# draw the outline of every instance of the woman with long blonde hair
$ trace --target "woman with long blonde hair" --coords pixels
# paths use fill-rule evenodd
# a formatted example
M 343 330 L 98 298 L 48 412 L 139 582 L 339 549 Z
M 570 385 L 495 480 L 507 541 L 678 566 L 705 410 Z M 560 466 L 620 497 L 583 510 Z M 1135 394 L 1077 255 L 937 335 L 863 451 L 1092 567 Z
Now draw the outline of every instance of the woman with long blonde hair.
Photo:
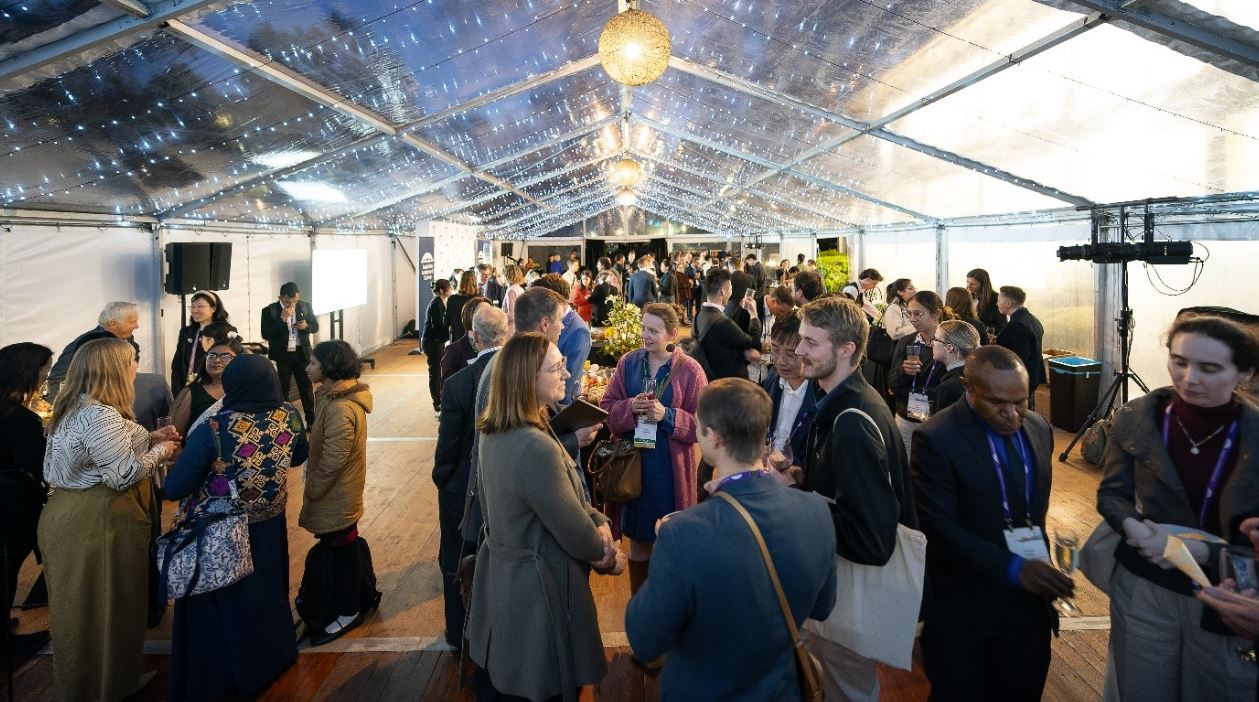
M 43 468 L 45 480 L 53 490 L 39 521 L 38 534 L 50 596 L 50 628 L 55 650 L 53 662 L 54 688 L 58 700 L 119 700 L 141 690 L 155 674 L 142 672 L 142 656 L 147 607 L 148 550 L 151 534 L 152 491 L 148 483 L 155 467 L 179 454 L 178 433 L 170 426 L 151 433 L 133 421 L 134 383 L 137 367 L 135 349 L 122 339 L 98 339 L 78 348 L 54 405 Z
M 489 402 L 480 419 L 479 492 L 487 536 L 479 550 L 467 631 L 470 656 L 477 664 L 477 699 L 498 699 L 502 694 L 533 700 L 560 698 L 575 700 L 578 687 L 598 682 L 607 672 L 595 605 L 589 584 L 589 570 L 614 575 L 622 571 L 626 562 L 613 543 L 607 518 L 588 503 L 574 462 L 546 423 L 546 409 L 564 398 L 569 375 L 558 347 L 541 334 L 525 333 L 508 340 L 496 357 L 490 377 Z
M 525 276 L 524 272 L 518 265 L 510 264 L 504 268 L 504 277 L 508 285 L 503 301 L 503 309 L 508 319 L 508 338 L 515 335 L 515 303 L 519 296 L 524 293 Z

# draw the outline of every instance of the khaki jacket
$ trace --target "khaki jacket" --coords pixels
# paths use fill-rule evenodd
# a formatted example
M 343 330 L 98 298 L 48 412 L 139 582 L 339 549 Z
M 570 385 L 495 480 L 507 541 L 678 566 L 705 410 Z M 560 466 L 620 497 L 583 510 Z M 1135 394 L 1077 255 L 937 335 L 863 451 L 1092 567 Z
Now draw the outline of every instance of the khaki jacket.
M 362 518 L 367 462 L 367 430 L 366 415 L 372 411 L 373 402 L 369 387 L 354 379 L 323 383 L 316 393 L 316 410 L 312 428 L 310 452 L 305 474 L 304 500 L 299 519 L 299 525 L 316 535 L 334 532 L 350 527 Z

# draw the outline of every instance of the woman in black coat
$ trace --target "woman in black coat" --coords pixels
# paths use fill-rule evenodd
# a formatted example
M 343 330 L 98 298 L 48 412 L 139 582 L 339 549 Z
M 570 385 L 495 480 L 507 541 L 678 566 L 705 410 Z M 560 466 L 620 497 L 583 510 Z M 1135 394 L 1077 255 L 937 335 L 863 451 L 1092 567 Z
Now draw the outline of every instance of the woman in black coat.
M 192 382 L 203 367 L 205 354 L 208 346 L 202 343 L 204 329 L 209 323 L 228 320 L 229 315 L 216 293 L 209 291 L 198 291 L 192 295 L 189 307 L 190 316 L 189 324 L 180 330 L 175 351 L 171 364 L 171 383 L 172 393 L 176 395 L 187 385 Z
M 616 289 L 608 282 L 608 274 L 604 272 L 599 274 L 598 283 L 593 289 L 587 299 L 592 306 L 591 326 L 607 326 L 607 319 L 612 307 L 610 299 L 618 294 Z
M 36 530 L 48 489 L 43 480 L 43 465 L 46 443 L 42 420 L 26 406 L 39 392 L 51 370 L 53 351 L 35 343 L 21 342 L 0 349 L 0 537 L 3 541 L 6 558 L 4 564 L 4 600 L 7 611 L 13 605 L 19 568 L 36 547 Z M 30 657 L 50 639 L 46 630 L 30 634 L 6 637 L 16 665 Z M 9 652 L 0 651 L 0 657 Z
M 451 338 L 451 324 L 446 301 L 451 297 L 451 286 L 449 280 L 439 279 L 433 285 L 434 294 L 426 313 L 421 346 L 427 359 L 427 365 L 429 377 L 429 389 L 435 412 L 440 412 L 441 388 L 442 384 L 441 367 L 442 354 L 447 343 Z
M 989 274 L 985 269 L 979 268 L 967 272 L 967 289 L 971 294 L 976 303 L 978 320 L 993 331 L 989 334 L 981 335 L 981 339 L 985 344 L 994 343 L 996 337 L 1005 327 L 1008 321 L 1004 315 L 997 309 L 997 292 L 992 283 Z

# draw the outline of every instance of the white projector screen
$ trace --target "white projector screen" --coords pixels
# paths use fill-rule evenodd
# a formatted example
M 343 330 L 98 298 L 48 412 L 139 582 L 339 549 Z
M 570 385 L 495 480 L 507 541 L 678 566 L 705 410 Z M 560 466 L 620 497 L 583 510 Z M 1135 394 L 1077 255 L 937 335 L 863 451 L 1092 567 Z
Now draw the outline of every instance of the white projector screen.
M 315 314 L 322 314 L 363 305 L 367 303 L 367 251 L 360 249 L 316 249 L 312 254 L 312 296 L 311 303 Z

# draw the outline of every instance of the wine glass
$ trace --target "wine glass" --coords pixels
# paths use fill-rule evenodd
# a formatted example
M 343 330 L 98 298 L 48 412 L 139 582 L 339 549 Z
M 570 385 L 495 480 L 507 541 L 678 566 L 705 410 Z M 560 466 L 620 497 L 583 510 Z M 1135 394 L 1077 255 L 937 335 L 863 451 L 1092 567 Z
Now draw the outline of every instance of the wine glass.
M 171 463 L 169 460 L 161 460 L 158 464 L 153 477 L 158 489 L 163 486 L 166 474 L 170 467 Z M 156 418 L 154 426 L 155 430 L 159 430 L 165 427 L 174 427 L 174 421 L 172 416 L 160 416 Z
M 1080 553 L 1082 544 L 1079 534 L 1073 530 L 1061 529 L 1055 531 L 1053 540 L 1054 558 L 1060 571 L 1070 576 L 1078 569 Z M 1067 616 L 1079 616 L 1081 612 L 1080 608 L 1071 597 L 1054 600 L 1054 606 L 1060 614 Z
M 767 462 L 770 467 L 780 472 L 787 470 L 793 463 L 792 448 L 790 442 L 785 442 L 781 448 L 776 448 L 774 439 L 771 439 L 768 446 Z
M 644 395 L 650 400 L 655 400 L 657 389 L 657 381 L 653 378 L 645 378 L 642 393 Z M 646 414 L 644 412 L 644 420 Z

